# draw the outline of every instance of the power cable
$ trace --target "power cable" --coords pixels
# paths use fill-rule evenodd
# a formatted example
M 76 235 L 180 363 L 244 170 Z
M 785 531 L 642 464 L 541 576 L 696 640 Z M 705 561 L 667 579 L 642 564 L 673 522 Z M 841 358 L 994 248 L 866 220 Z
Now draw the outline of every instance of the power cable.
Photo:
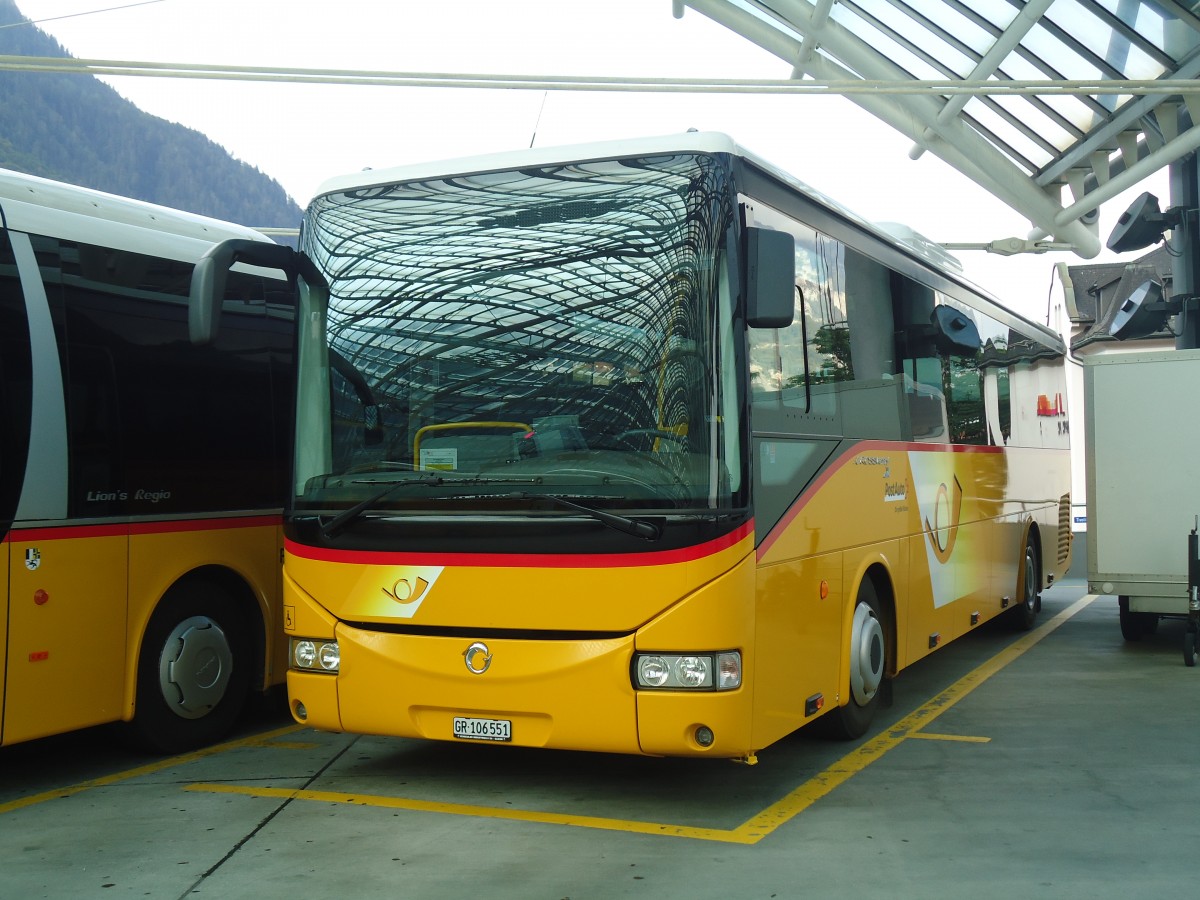
M 0 30 L 29 25 L 37 25 L 43 23 L 85 16 L 94 15 L 164 2 L 167 0 L 140 0 L 142 1 L 111 7 L 56 16 L 35 20 L 29 20 L 0 25 Z

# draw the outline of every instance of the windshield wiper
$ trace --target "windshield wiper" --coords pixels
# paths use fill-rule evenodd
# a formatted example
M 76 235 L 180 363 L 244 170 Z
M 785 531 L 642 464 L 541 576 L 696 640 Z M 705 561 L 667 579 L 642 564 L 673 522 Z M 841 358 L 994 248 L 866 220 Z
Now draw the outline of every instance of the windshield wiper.
M 523 499 L 546 499 L 558 505 L 583 513 L 620 532 L 651 541 L 661 539 L 662 527 L 656 523 L 646 520 L 615 514 L 583 505 L 554 494 L 537 494 L 521 491 L 513 496 Z
M 482 477 L 452 478 L 429 473 L 414 477 L 388 482 L 386 487 L 360 502 L 346 509 L 323 524 L 320 529 L 321 535 L 326 538 L 334 536 L 371 507 L 401 488 L 413 485 L 421 485 L 435 487 L 450 484 L 540 483 L 540 478 L 504 478 Z M 518 492 L 507 496 L 517 499 L 544 499 L 561 506 L 584 514 L 620 532 L 651 541 L 658 540 L 662 534 L 662 527 L 654 522 L 604 511 L 583 505 L 558 495 L 526 492 Z
M 402 487 L 413 485 L 421 485 L 434 487 L 446 484 L 480 484 L 525 482 L 530 483 L 538 483 L 536 478 L 497 478 L 479 477 L 455 478 L 448 479 L 441 475 L 426 473 L 414 478 L 408 478 L 387 482 L 387 487 L 362 501 L 344 510 L 321 526 L 321 535 L 327 538 L 333 536 L 368 509 Z

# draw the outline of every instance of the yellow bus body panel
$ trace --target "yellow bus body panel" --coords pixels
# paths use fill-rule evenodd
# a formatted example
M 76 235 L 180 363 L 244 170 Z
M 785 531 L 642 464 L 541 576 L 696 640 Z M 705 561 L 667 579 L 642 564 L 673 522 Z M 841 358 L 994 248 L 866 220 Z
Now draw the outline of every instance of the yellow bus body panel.
M 342 657 L 338 676 L 290 671 L 287 679 L 292 706 L 303 702 L 308 724 L 333 730 L 452 740 L 454 716 L 511 720 L 515 745 L 633 753 L 644 752 L 639 741 L 638 706 L 629 671 L 635 646 L 661 651 L 742 649 L 748 642 L 753 594 L 752 536 L 696 559 L 642 567 L 625 564 L 605 569 L 522 566 L 503 567 L 382 565 L 322 562 L 289 553 L 286 558 L 285 605 L 295 636 L 338 639 Z M 347 583 L 368 596 L 347 598 L 345 606 L 375 626 L 401 622 L 445 628 L 588 631 L 592 637 L 540 640 L 524 637 L 486 637 L 492 660 L 483 674 L 470 672 L 464 655 L 474 638 L 397 633 L 339 622 L 316 601 L 323 596 L 334 606 Z M 723 728 L 722 734 L 746 736 L 749 707 L 745 695 L 721 701 L 724 707 L 740 706 L 738 730 Z M 429 583 L 417 601 L 397 602 L 395 584 L 404 579 L 410 585 Z M 740 560 L 741 586 L 731 591 L 720 577 Z M 506 618 L 498 608 L 506 596 L 513 608 Z M 681 596 L 685 585 L 700 586 L 693 596 Z M 481 607 L 479 591 L 492 600 Z M 392 697 L 380 686 L 395 685 Z M 654 624 L 637 631 L 649 617 Z
M 4 745 L 133 717 L 138 659 L 147 622 L 163 595 L 183 576 L 209 565 L 235 572 L 254 592 L 259 614 L 264 620 L 266 673 L 258 687 L 281 682 L 287 665 L 279 618 L 279 550 L 282 538 L 278 515 L 243 519 L 221 519 L 218 528 L 202 520 L 132 525 L 15 530 L 5 542 L 4 565 L 9 569 L 8 614 L 0 619 L 1 646 L 7 648 L 0 739 Z
M 121 717 L 126 651 L 126 596 L 127 537 L 124 533 L 50 539 L 42 535 L 10 542 L 8 661 L 3 713 L 3 742 L 9 744 L 116 720 Z

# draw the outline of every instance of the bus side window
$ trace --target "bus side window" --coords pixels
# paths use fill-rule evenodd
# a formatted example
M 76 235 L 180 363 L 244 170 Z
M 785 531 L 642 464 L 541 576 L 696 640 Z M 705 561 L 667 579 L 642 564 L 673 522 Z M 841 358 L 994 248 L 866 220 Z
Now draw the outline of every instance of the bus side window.
M 981 377 L 975 357 L 953 355 L 946 360 L 947 408 L 951 442 L 965 444 L 988 444 L 987 431 L 984 414 Z
M 275 433 L 271 368 L 292 323 L 270 318 L 264 285 L 243 284 L 248 293 L 226 298 L 221 335 L 213 346 L 196 347 L 188 341 L 187 301 L 192 265 L 181 261 L 46 236 L 32 236 L 65 365 L 69 473 L 69 515 L 153 514 L 276 506 L 284 474 L 274 461 L 282 452 L 282 435 Z M 286 392 L 276 398 L 286 405 Z
M 839 383 L 853 381 L 855 374 L 852 356 L 851 325 L 847 303 L 846 249 L 844 244 L 817 234 L 814 250 L 815 281 L 805 298 L 804 313 L 809 391 L 809 412 L 814 415 L 833 416 L 838 412 L 837 393 Z
M 68 516 L 122 515 L 127 512 L 128 489 L 119 405 L 116 400 L 115 354 L 121 349 L 113 344 L 109 318 L 80 316 L 74 301 L 83 284 L 99 284 L 101 279 L 113 280 L 118 274 L 140 280 L 140 275 L 126 267 L 108 266 L 100 249 L 64 241 L 53 237 L 31 235 L 63 363 L 68 445 Z
M 789 220 L 785 226 L 795 239 L 795 270 L 796 274 L 795 315 L 792 324 L 786 328 L 752 330 L 750 341 L 751 392 L 755 406 L 784 407 L 801 412 L 819 412 L 811 406 L 810 387 L 814 381 L 842 380 L 836 374 L 849 370 L 849 348 L 838 331 L 827 326 L 836 321 L 845 329 L 844 298 L 839 291 L 835 294 L 832 285 L 840 284 L 840 278 L 826 276 L 827 265 L 819 255 L 818 246 L 834 244 L 802 224 Z M 827 400 L 820 414 L 829 415 L 834 411 Z
M 935 442 L 948 440 L 946 402 L 943 390 L 942 363 L 929 325 L 935 304 L 934 290 L 896 273 L 892 273 L 892 288 L 897 366 L 902 385 L 903 404 L 907 413 L 908 421 L 903 438 L 920 442 Z
M 942 346 L 940 350 L 943 392 L 946 398 L 950 442 L 960 444 L 988 444 L 988 439 L 985 419 L 980 364 L 981 347 L 972 351 Z M 938 296 L 939 306 L 952 306 L 977 324 L 979 316 L 976 312 Z

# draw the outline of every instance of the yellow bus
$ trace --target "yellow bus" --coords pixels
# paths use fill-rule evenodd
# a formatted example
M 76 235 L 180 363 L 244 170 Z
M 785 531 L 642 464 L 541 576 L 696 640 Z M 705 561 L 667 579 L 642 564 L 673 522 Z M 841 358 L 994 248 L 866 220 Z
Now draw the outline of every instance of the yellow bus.
M 282 498 L 286 492 L 291 420 L 293 313 L 287 288 L 266 271 L 229 272 L 221 341 L 196 347 L 188 340 L 188 294 L 194 262 L 217 242 L 229 239 L 267 241 L 246 228 L 7 171 L 0 171 L 0 576 L 0 743 L 7 745 L 99 724 L 126 721 L 144 745 L 170 752 L 213 741 L 230 726 L 251 689 L 282 682 L 286 656 L 279 619 Z
M 1069 479 L 1062 339 L 970 286 L 933 244 L 870 225 L 718 134 L 696 134 L 516 153 L 356 174 L 329 181 L 306 210 L 298 256 L 298 395 L 294 473 L 285 515 L 285 630 L 290 637 L 289 698 L 294 717 L 320 729 L 440 740 L 753 761 L 760 750 L 818 718 L 846 738 L 866 732 L 893 676 L 931 651 L 1001 615 L 1030 628 L 1046 588 L 1070 563 Z M 198 320 L 206 321 L 204 290 L 195 291 Z

